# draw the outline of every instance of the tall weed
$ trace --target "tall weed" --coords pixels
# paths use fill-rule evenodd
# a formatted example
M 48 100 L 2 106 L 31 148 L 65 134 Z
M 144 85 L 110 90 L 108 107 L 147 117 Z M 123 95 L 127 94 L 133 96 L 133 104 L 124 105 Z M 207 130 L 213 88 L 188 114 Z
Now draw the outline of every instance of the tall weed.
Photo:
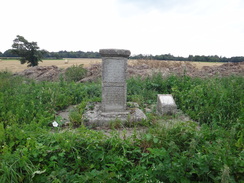
M 168 127 L 159 123 L 160 118 L 150 113 L 148 130 L 142 134 L 121 139 L 116 130 L 108 136 L 101 132 L 90 130 L 83 126 L 75 129 L 65 129 L 48 126 L 55 118 L 55 112 L 65 108 L 70 105 L 79 104 L 75 113 L 70 115 L 74 123 L 80 123 L 79 119 L 88 101 L 101 101 L 101 84 L 91 83 L 84 84 L 64 81 L 56 82 L 37 82 L 18 77 L 13 77 L 7 73 L 0 73 L 0 182 L 222 182 L 240 182 L 244 179 L 243 174 L 243 85 L 243 78 L 234 76 L 225 78 L 215 78 L 207 79 L 171 76 L 163 79 L 159 74 L 145 79 L 134 78 L 128 79 L 128 100 L 137 102 L 142 106 L 156 103 L 156 94 L 161 93 L 172 93 L 178 106 L 194 120 L 200 122 L 201 126 L 191 121 L 178 123 Z
M 155 75 L 145 79 L 137 78 L 133 78 L 128 81 L 128 100 L 133 100 L 137 98 L 148 104 L 155 103 L 157 94 L 167 94 L 171 93 L 174 97 L 179 108 L 189 115 L 192 119 L 197 121 L 201 123 L 208 123 L 206 124 L 217 123 L 223 126 L 227 126 L 231 125 L 236 122 L 237 118 L 241 118 L 243 108 L 244 98 L 244 81 L 243 77 L 237 76 L 226 77 L 218 78 L 220 77 L 205 79 L 197 78 L 193 78 L 186 76 L 181 77 L 175 76 L 170 76 L 166 78 L 162 78 L 159 73 Z

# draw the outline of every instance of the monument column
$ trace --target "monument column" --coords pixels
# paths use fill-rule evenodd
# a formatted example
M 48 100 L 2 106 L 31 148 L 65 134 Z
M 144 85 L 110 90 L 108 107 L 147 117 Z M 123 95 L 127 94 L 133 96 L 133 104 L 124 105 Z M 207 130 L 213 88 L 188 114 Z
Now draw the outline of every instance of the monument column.
M 93 125 L 104 126 L 108 125 L 112 122 L 117 119 L 123 122 L 129 121 L 130 122 L 135 122 L 145 120 L 146 116 L 143 111 L 138 108 L 130 108 L 126 106 L 127 98 L 126 73 L 128 56 L 130 56 L 130 50 L 114 49 L 100 49 L 99 51 L 102 58 L 102 103 L 95 103 L 92 110 L 89 105 L 86 108 L 86 110 L 83 116 L 83 118 L 87 125 Z
M 130 57 L 130 51 L 128 50 L 114 49 L 101 49 L 99 51 L 102 57 L 102 109 L 101 109 L 103 113 L 110 112 L 125 112 L 126 110 L 126 97 L 127 93 L 126 80 L 126 76 L 127 62 L 129 55 Z

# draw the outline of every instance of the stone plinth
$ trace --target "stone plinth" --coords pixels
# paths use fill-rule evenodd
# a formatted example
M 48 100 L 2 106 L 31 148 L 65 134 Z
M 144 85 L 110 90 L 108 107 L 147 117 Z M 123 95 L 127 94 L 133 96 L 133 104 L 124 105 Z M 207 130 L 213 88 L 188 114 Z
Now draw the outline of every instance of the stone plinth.
M 137 108 L 126 108 L 128 109 L 124 112 L 102 112 L 101 108 L 100 103 L 90 103 L 89 105 L 88 103 L 87 109 L 83 116 L 83 120 L 85 125 L 90 126 L 109 126 L 113 121 L 118 120 L 122 123 L 128 122 L 131 123 L 140 121 L 145 120 L 147 119 L 146 115 L 143 112 L 143 111 Z
M 170 94 L 158 94 L 157 97 L 157 112 L 162 115 L 167 114 L 173 114 L 177 112 L 177 107 L 174 100 L 172 95 Z
M 102 109 L 101 107 L 102 112 L 125 112 L 126 108 L 126 93 L 127 95 L 126 79 L 127 59 L 130 55 L 130 51 L 128 50 L 110 49 L 102 49 L 99 51 L 102 57 Z

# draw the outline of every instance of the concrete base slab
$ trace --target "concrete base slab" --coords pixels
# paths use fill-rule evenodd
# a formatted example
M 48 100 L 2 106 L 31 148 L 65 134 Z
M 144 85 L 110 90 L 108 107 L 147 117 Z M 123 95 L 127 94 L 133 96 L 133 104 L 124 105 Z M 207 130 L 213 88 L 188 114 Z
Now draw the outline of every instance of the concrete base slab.
M 129 122 L 138 122 L 147 119 L 145 113 L 144 115 L 143 111 L 138 108 L 128 108 L 126 111 L 122 112 L 102 112 L 101 107 L 101 103 L 91 103 L 86 106 L 86 111 L 83 115 L 83 120 L 87 126 L 109 126 L 110 123 L 116 120 L 118 120 L 122 122 L 122 123 Z

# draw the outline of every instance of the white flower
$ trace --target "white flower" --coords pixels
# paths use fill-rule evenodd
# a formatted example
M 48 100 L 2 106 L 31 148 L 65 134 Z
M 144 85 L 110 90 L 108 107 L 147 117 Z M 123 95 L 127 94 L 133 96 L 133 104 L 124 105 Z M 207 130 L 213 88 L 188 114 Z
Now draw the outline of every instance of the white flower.
M 59 124 L 55 121 L 53 122 L 52 123 L 53 127 L 58 127 Z

